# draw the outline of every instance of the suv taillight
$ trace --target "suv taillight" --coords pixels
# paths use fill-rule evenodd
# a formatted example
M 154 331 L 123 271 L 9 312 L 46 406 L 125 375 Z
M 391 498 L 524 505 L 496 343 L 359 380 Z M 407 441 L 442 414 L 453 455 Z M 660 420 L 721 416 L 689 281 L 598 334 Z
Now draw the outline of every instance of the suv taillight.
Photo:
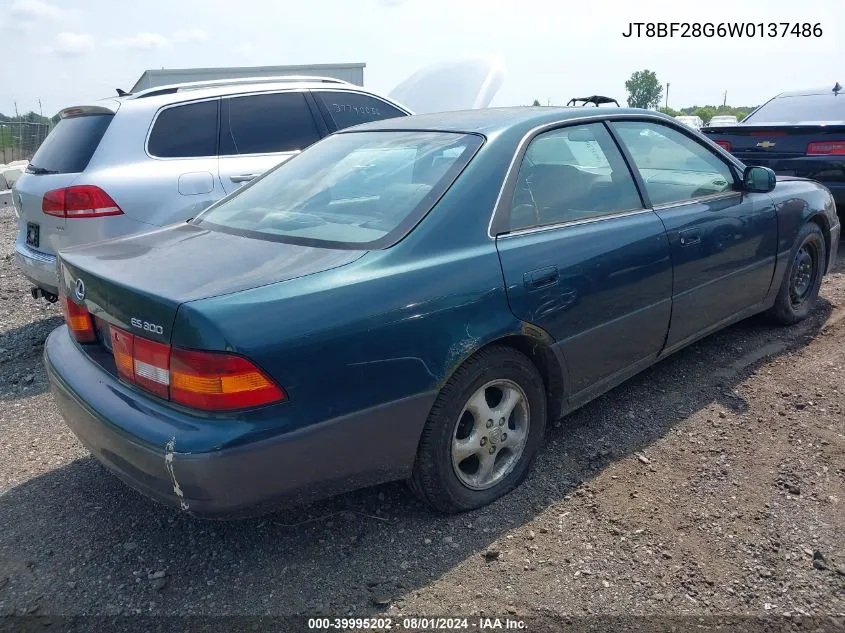
M 90 343 L 96 341 L 96 333 L 91 315 L 85 306 L 79 305 L 73 301 L 68 299 L 60 286 L 59 298 L 66 323 L 71 333 L 78 342 L 83 343 Z
M 730 141 L 718 140 L 716 140 L 715 143 L 724 149 L 729 152 L 732 150 L 732 145 Z
M 845 155 L 845 141 L 825 141 L 823 142 L 813 142 L 808 145 L 807 150 L 807 155 Z
M 110 325 L 110 334 L 114 358 L 120 378 L 163 398 L 198 410 L 215 411 L 248 408 L 286 400 L 286 393 L 251 362 L 242 356 L 218 352 L 204 352 L 175 348 L 134 335 Z
M 67 218 L 86 218 L 110 216 L 123 214 L 122 210 L 108 194 L 98 187 L 91 185 L 78 185 L 49 191 L 44 194 L 42 201 L 42 213 L 49 215 Z

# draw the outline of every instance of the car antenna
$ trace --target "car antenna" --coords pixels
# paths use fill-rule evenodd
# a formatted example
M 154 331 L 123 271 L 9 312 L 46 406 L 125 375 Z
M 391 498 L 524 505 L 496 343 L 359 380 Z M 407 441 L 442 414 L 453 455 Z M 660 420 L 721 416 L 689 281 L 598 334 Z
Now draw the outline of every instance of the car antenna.
M 842 89 L 841 85 L 838 83 L 840 82 L 836 82 L 836 83 L 832 90 L 835 95 L 839 95 L 838 94 Z

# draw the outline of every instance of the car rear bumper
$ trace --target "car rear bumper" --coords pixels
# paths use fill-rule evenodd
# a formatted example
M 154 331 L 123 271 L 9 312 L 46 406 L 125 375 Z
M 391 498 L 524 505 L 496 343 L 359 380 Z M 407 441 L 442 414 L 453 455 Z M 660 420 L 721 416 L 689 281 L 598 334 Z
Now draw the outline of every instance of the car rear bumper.
M 50 335 L 45 346 L 45 362 L 56 402 L 69 427 L 95 458 L 133 488 L 158 501 L 204 517 L 226 517 L 255 514 L 286 504 L 311 500 L 378 483 L 405 478 L 410 474 L 420 433 L 434 399 L 434 393 L 415 396 L 362 412 L 276 435 L 253 438 L 255 429 L 244 421 L 197 418 L 156 403 L 113 379 L 79 349 L 63 325 Z
M 19 236 L 15 244 L 15 253 L 18 266 L 24 275 L 35 285 L 52 294 L 58 294 L 58 279 L 56 267 L 56 257 L 33 249 L 27 246 Z

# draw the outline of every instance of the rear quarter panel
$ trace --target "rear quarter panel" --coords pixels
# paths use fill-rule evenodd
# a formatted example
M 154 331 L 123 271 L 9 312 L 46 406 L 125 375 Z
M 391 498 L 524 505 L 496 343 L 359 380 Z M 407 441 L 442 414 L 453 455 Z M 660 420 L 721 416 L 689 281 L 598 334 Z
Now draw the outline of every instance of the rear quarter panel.
M 491 340 L 520 331 L 520 322 L 509 312 L 495 247 L 492 243 L 447 256 L 420 260 L 406 267 L 390 264 L 382 252 L 375 252 L 342 269 L 231 295 L 184 304 L 179 311 L 172 344 L 189 348 L 226 349 L 249 357 L 278 381 L 288 393 L 289 402 L 264 416 L 267 421 L 275 420 L 275 431 L 282 432 L 420 394 L 436 392 L 466 357 Z
M 87 168 L 77 184 L 94 184 L 104 189 L 117 203 L 128 218 L 141 225 L 160 226 L 186 221 L 226 194 L 218 179 L 218 160 L 217 156 L 189 158 L 155 158 L 146 153 L 146 139 L 156 113 L 166 103 L 154 97 L 147 99 L 125 101 L 103 138 Z

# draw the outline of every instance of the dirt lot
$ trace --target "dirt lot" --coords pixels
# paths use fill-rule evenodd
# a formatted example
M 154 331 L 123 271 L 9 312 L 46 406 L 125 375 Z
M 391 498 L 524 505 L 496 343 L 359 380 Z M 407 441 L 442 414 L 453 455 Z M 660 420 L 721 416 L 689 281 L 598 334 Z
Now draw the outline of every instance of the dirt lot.
M 552 427 L 533 474 L 520 489 L 488 508 L 453 518 L 433 515 L 413 499 L 402 484 L 387 485 L 256 520 L 227 523 L 205 522 L 156 505 L 125 487 L 89 457 L 63 423 L 52 402 L 41 360 L 43 340 L 61 322 L 57 308 L 32 299 L 13 259 L 14 219 L 10 211 L 0 211 L 0 614 L 415 614 L 420 615 L 753 614 L 845 615 L 845 269 L 842 264 L 825 281 L 819 306 L 808 321 L 783 330 L 756 319 L 741 323 L 674 356 Z

